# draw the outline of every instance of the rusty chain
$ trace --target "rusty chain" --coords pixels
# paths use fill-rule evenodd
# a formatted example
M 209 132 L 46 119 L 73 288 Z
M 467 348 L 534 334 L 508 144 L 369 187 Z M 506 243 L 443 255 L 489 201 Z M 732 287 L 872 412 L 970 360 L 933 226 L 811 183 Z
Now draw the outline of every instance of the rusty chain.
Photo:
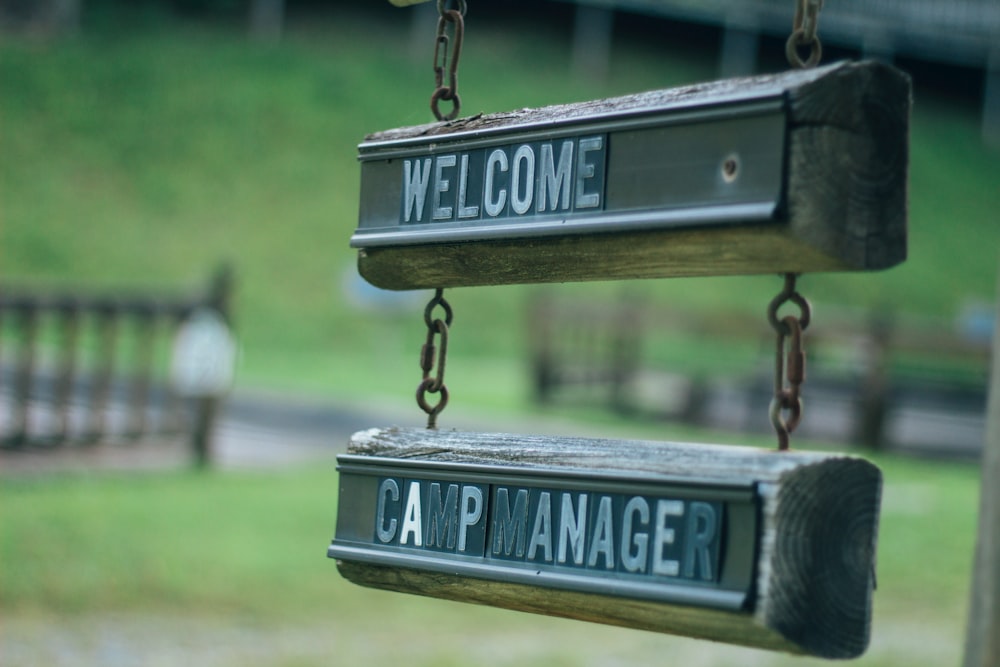
M 823 0 L 795 0 L 796 6 L 792 32 L 786 43 L 786 56 L 791 66 L 799 68 L 811 68 L 818 64 L 822 55 L 822 47 L 817 34 L 819 14 L 823 4 Z M 807 58 L 803 59 L 798 49 L 808 47 L 809 51 Z
M 437 121 L 453 120 L 458 116 L 461 104 L 458 89 L 457 72 L 464 36 L 464 16 L 467 8 L 465 0 L 456 0 L 457 9 L 445 9 L 446 0 L 438 0 L 437 5 L 439 16 L 435 42 L 433 65 L 435 76 L 435 89 L 431 97 L 430 107 Z M 439 109 L 440 100 L 451 101 L 453 106 L 451 113 L 443 114 Z M 447 28 L 450 22 L 453 26 L 453 36 L 449 38 Z M 444 76 L 446 69 L 448 74 L 448 85 L 444 86 Z M 452 45 L 450 55 L 448 48 L 450 41 Z
M 420 354 L 420 365 L 423 372 L 422 380 L 417 389 L 416 396 L 418 405 L 428 416 L 427 429 L 437 429 L 437 415 L 447 406 L 449 394 L 444 381 L 449 329 L 453 318 L 451 306 L 443 297 L 443 289 L 439 288 L 425 308 L 424 318 L 427 329 L 427 337 Z M 440 393 L 440 398 L 435 405 L 429 405 L 426 393 Z M 444 310 L 444 319 L 436 318 L 432 319 L 433 311 L 437 306 Z M 440 337 L 440 355 L 436 355 L 435 337 Z M 436 373 L 432 376 L 431 372 L 435 370 L 436 363 Z
M 784 288 L 768 305 L 768 319 L 777 336 L 774 383 L 774 395 L 769 406 L 769 416 L 778 438 L 778 449 L 783 452 L 789 448 L 789 437 L 801 421 L 802 413 L 802 403 L 800 388 L 805 379 L 805 354 L 803 342 L 803 333 L 810 323 L 811 309 L 809 302 L 796 290 L 796 274 L 785 274 Z M 800 316 L 788 315 L 779 320 L 777 311 L 789 301 L 799 308 Z

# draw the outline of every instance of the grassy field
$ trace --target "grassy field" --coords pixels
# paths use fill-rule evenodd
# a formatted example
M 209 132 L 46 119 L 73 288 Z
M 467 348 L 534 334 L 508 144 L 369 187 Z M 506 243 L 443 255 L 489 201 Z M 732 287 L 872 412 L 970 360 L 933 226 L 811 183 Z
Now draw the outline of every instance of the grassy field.
M 218 260 L 231 260 L 238 275 L 237 322 L 244 349 L 239 381 L 344 395 L 397 392 L 401 381 L 408 390 L 421 336 L 420 293 L 386 308 L 365 300 L 347 241 L 356 223 L 358 184 L 355 145 L 370 131 L 429 121 L 430 58 L 413 54 L 403 12 L 355 13 L 344 3 L 335 15 L 293 26 L 288 39 L 276 48 L 248 42 L 238 29 L 166 23 L 97 26 L 76 39 L 52 43 L 9 40 L 0 45 L 0 147 L 0 282 L 28 284 L 154 287 L 200 285 Z M 910 261 L 900 267 L 875 275 L 810 275 L 800 286 L 818 305 L 817 328 L 826 304 L 862 309 L 875 306 L 950 319 L 969 301 L 991 301 L 1000 243 L 996 157 L 979 143 L 976 106 L 942 99 L 918 87 L 912 129 Z M 541 24 L 477 23 L 472 15 L 462 61 L 461 90 L 468 113 L 580 100 L 713 78 L 714 48 L 681 41 L 662 47 L 642 38 L 619 40 L 607 82 L 570 78 L 568 35 Z M 523 357 L 524 303 L 540 286 L 452 290 L 449 297 L 457 310 L 452 356 L 502 364 Z M 758 315 L 781 284 L 775 276 L 557 286 L 554 292 L 568 298 L 612 298 L 626 291 L 660 307 L 709 312 L 729 308 Z M 524 386 L 498 381 L 486 401 L 512 402 Z
M 14 658 L 30 654 L 37 664 L 107 664 L 101 635 L 115 636 L 120 652 L 150 650 L 150 664 L 170 664 L 164 656 L 191 654 L 196 664 L 318 665 L 356 663 L 434 665 L 578 665 L 655 664 L 674 654 L 690 665 L 807 664 L 811 661 L 645 633 L 366 590 L 342 581 L 323 552 L 332 534 L 336 507 L 336 474 L 331 465 L 307 469 L 216 474 L 169 473 L 5 479 L 0 484 L 0 600 L 4 665 L 30 664 Z M 872 649 L 858 664 L 889 667 L 955 664 L 960 654 L 975 523 L 977 472 L 975 467 L 924 463 L 885 457 L 878 461 L 887 476 L 878 557 L 878 588 Z M 57 660 L 60 647 L 79 651 L 79 662 Z
M 0 284 L 171 287 L 199 286 L 219 259 L 232 261 L 240 282 L 235 314 L 243 348 L 240 384 L 369 400 L 409 396 L 416 381 L 423 293 L 385 308 L 362 302 L 347 241 L 356 223 L 358 183 L 355 146 L 367 132 L 429 121 L 430 55 L 412 56 L 407 23 L 384 11 L 373 18 L 342 3 L 336 15 L 294 26 L 281 46 L 253 45 L 234 27 L 151 23 L 97 26 L 68 41 L 0 41 Z M 336 475 L 332 465 L 264 472 L 178 473 L 0 478 L 0 664 L 21 664 L 407 665 L 614 665 L 619 664 L 786 665 L 812 662 L 681 639 L 364 590 L 344 583 L 324 555 L 335 517 Z M 881 275 L 807 275 L 800 285 L 819 305 L 814 327 L 822 327 L 824 305 L 863 308 L 887 304 L 902 312 L 951 319 L 968 301 L 992 301 L 1000 242 L 997 154 L 980 145 L 976 107 L 917 89 L 912 131 L 910 260 Z M 879 580 L 873 648 L 858 664 L 887 667 L 955 664 L 960 656 L 978 487 L 975 467 L 880 458 L 887 480 L 879 554 Z M 531 22 L 477 24 L 472 14 L 462 61 L 462 94 L 468 113 L 574 101 L 713 78 L 713 48 L 620 39 L 606 83 L 568 77 L 570 48 L 564 32 Z M 524 307 L 536 286 L 455 290 L 449 297 L 456 311 L 449 376 L 454 401 L 523 412 Z M 781 283 L 776 276 L 555 286 L 566 298 L 612 298 L 627 291 L 661 307 L 760 314 Z M 700 359 L 688 342 L 679 341 L 674 358 Z

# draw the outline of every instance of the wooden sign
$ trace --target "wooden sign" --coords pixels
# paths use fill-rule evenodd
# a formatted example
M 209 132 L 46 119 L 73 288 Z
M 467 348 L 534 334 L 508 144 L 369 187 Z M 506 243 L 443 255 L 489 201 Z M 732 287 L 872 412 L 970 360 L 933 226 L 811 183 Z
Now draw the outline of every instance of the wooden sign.
M 355 433 L 347 454 L 339 456 L 340 486 L 337 532 L 328 552 L 348 580 L 373 587 L 832 658 L 852 658 L 865 651 L 869 638 L 881 472 L 870 462 L 840 455 L 775 452 L 737 447 L 390 429 Z
M 485 115 L 373 134 L 360 145 L 361 191 L 359 223 L 350 245 L 359 249 L 359 271 L 372 284 L 389 289 L 703 275 L 871 270 L 891 267 L 905 259 L 908 122 L 911 95 L 909 77 L 888 65 L 862 62 L 710 83 L 592 102 Z

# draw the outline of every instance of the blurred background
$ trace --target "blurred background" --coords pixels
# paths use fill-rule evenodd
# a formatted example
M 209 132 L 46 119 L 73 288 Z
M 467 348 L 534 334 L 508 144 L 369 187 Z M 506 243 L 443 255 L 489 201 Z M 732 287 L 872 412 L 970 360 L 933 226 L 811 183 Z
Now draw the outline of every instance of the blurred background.
M 358 278 L 348 241 L 357 221 L 357 144 L 370 132 L 429 122 L 436 11 L 433 2 L 399 9 L 382 0 L 0 0 L 0 438 L 0 663 L 6 665 L 213 664 L 615 665 L 676 661 L 691 665 L 789 665 L 811 661 L 696 641 L 360 589 L 343 582 L 324 553 L 334 528 L 337 482 L 333 459 L 354 429 L 424 421 L 414 402 L 428 293 L 379 292 Z M 893 62 L 913 77 L 908 261 L 880 274 L 806 274 L 798 287 L 813 303 L 804 421 L 793 446 L 854 451 L 876 459 L 886 474 L 872 647 L 861 665 L 956 664 L 964 636 L 1000 246 L 1000 8 L 988 1 L 943 2 L 830 2 L 819 17 L 825 62 L 867 56 Z M 671 439 L 772 446 L 766 410 L 772 391 L 774 337 L 764 315 L 780 276 L 454 289 L 446 295 L 454 307 L 447 380 L 452 399 L 440 425 L 474 430 Z M 786 69 L 784 47 L 795 6 L 791 0 L 538 2 L 470 0 L 460 70 L 463 115 L 593 99 L 729 76 Z M 229 366 L 212 377 L 177 379 L 180 330 L 207 310 L 221 314 L 222 327 L 185 336 L 215 340 L 205 365 Z

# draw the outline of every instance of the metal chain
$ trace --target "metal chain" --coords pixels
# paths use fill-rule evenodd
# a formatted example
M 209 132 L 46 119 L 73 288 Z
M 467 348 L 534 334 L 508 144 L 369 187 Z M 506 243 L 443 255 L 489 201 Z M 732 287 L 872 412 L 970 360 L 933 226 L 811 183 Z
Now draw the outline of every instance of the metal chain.
M 457 9 L 445 9 L 446 0 L 438 0 L 437 5 L 439 17 L 435 42 L 433 65 L 435 76 L 435 88 L 430 101 L 431 109 L 438 121 L 453 120 L 458 116 L 461 104 L 458 92 L 457 72 L 464 36 L 464 17 L 467 8 L 465 0 L 457 0 Z M 453 107 L 449 114 L 443 114 L 438 107 L 441 100 L 452 101 Z M 447 23 L 453 24 L 453 38 L 449 39 L 447 32 Z M 448 73 L 448 85 L 444 86 L 444 75 L 446 68 Z M 450 55 L 448 49 L 449 41 L 453 41 Z
M 444 382 L 449 330 L 453 317 L 451 306 L 443 297 L 443 289 L 439 288 L 425 308 L 424 319 L 427 326 L 427 337 L 420 354 L 420 365 L 423 372 L 423 378 L 417 389 L 416 396 L 418 405 L 428 416 L 427 429 L 437 429 L 437 415 L 447 406 L 449 394 Z M 428 403 L 426 393 L 440 393 L 440 400 L 433 406 Z M 436 373 L 432 376 L 430 371 L 435 370 L 436 347 L 434 341 L 436 336 L 440 338 L 440 354 L 437 358 Z M 439 306 L 444 310 L 444 319 L 437 318 L 432 319 L 433 310 Z
M 798 293 L 795 286 L 796 274 L 785 274 L 784 289 L 768 305 L 768 320 L 777 333 L 774 385 L 774 394 L 769 409 L 770 420 L 777 434 L 779 452 L 789 449 L 789 437 L 801 421 L 802 407 L 800 388 L 805 379 L 805 354 L 803 342 L 803 333 L 810 323 L 811 307 L 808 301 Z M 790 315 L 778 320 L 778 310 L 790 301 L 800 309 L 799 317 Z M 789 413 L 785 417 L 783 411 Z
M 786 43 L 786 56 L 791 66 L 799 68 L 811 68 L 818 64 L 822 55 L 822 47 L 817 34 L 819 13 L 823 5 L 823 0 L 795 0 L 796 6 L 792 32 Z M 800 54 L 799 49 L 809 47 L 809 55 L 804 61 Z

